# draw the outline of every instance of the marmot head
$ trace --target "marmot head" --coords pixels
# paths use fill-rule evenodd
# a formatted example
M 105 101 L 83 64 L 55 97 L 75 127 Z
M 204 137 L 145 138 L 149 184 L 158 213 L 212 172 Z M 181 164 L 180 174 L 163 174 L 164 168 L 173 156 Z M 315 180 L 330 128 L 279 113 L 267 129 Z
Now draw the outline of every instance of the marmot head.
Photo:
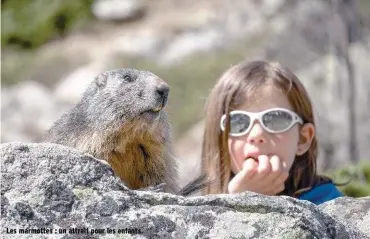
M 147 123 L 151 125 L 162 118 L 167 118 L 163 109 L 166 105 L 169 91 L 169 87 L 164 81 L 154 74 L 150 72 L 136 69 L 123 68 L 104 72 L 97 75 L 86 91 L 82 100 L 82 104 L 88 104 L 88 110 L 90 117 L 98 117 L 89 119 L 90 122 L 99 124 L 101 125 L 93 125 L 100 128 L 112 127 L 133 121 L 138 119 L 142 122 Z

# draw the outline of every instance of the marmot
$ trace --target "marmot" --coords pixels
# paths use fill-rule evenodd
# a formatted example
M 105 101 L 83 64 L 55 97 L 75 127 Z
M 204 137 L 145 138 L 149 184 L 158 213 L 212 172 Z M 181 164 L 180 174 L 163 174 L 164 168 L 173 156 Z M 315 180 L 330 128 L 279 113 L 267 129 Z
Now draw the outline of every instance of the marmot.
M 148 71 L 124 68 L 103 72 L 96 76 L 92 83 L 88 86 L 81 99 L 74 107 L 53 124 L 42 141 L 69 146 L 90 154 L 97 158 L 105 160 L 110 164 L 114 172 L 132 189 L 146 188 L 165 183 L 165 191 L 185 195 L 198 189 L 193 183 L 199 184 L 200 179 L 193 181 L 180 192 L 177 181 L 177 162 L 174 157 L 170 125 L 166 112 L 162 109 L 166 106 L 169 90 L 169 86 L 164 81 L 154 74 Z M 193 189 L 188 190 L 191 184 Z

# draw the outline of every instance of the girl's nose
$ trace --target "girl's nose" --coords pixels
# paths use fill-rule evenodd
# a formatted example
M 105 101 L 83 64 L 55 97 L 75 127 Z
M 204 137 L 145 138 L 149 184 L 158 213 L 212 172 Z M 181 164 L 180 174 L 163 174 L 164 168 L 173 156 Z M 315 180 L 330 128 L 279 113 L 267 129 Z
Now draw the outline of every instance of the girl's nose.
M 260 122 L 255 122 L 252 126 L 252 127 L 248 135 L 247 139 L 248 143 L 255 144 L 261 144 L 266 142 L 265 134 L 264 130 L 260 124 L 258 123 Z

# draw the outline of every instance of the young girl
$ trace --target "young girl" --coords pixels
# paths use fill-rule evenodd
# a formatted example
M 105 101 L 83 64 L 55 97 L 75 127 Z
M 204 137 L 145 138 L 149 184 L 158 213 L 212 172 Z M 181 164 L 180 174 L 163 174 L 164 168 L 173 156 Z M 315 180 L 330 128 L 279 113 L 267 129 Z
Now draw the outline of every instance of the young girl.
M 301 82 L 289 69 L 277 63 L 271 63 L 263 61 L 241 63 L 227 70 L 221 77 L 211 92 L 207 104 L 202 153 L 202 170 L 215 182 L 205 189 L 205 194 L 214 193 L 237 193 L 245 191 L 251 191 L 267 195 L 285 195 L 294 197 L 317 204 L 342 196 L 333 183 L 331 179 L 317 174 L 316 161 L 318 148 L 315 136 L 315 123 L 311 101 Z

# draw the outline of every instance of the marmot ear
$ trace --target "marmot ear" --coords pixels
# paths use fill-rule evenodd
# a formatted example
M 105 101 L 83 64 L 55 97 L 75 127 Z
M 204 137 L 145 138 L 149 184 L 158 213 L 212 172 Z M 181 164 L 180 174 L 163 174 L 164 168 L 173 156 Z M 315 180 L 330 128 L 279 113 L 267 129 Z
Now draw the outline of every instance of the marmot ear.
M 103 73 L 99 74 L 99 75 L 95 77 L 95 82 L 98 87 L 101 88 L 105 86 L 107 81 L 107 75 Z

